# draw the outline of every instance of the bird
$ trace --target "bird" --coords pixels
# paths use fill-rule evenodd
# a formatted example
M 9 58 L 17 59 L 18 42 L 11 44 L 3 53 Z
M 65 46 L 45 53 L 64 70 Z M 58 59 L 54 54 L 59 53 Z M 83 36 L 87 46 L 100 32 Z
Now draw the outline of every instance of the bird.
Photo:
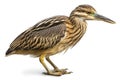
M 39 60 L 42 65 L 45 69 L 46 70 L 45 74 L 55 76 L 60 76 L 65 74 L 69 74 L 73 72 L 68 72 L 66 68 L 64 69 L 60 69 L 54 64 L 50 58 L 50 56 L 57 54 L 61 52 L 66 51 L 70 48 L 74 47 L 80 40 L 82 38 L 86 31 L 87 26 L 87 22 L 85 21 L 92 20 L 102 21 L 113 24 L 116 22 L 108 18 L 97 13 L 97 12 L 93 6 L 87 4 L 83 4 L 78 6 L 71 12 L 69 16 L 59 15 L 55 16 L 42 20 L 34 25 L 23 32 L 14 40 L 13 41 L 10 45 L 5 55 L 8 56 L 13 54 L 30 55 L 34 56 L 35 57 L 39 58 Z M 51 64 L 51 65 L 54 69 L 52 70 L 51 71 L 45 62 L 46 61 Z

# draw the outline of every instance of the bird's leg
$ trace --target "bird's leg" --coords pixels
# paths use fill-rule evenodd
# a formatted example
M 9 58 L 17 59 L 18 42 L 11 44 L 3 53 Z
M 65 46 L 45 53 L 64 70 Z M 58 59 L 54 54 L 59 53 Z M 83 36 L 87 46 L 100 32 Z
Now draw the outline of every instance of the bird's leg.
M 39 60 L 44 67 L 47 71 L 49 74 L 50 71 L 46 64 L 45 65 L 44 58 L 46 56 L 41 56 L 40 55 Z
M 63 74 L 70 74 L 72 72 L 68 72 L 66 71 L 67 69 L 68 68 L 64 69 L 60 69 L 51 61 L 49 57 L 46 57 L 46 60 L 53 66 L 54 70 L 53 72 L 61 72 Z
M 48 72 L 44 74 L 46 74 L 56 76 L 61 76 L 63 74 L 61 72 L 57 72 L 51 71 L 49 69 L 45 63 L 44 61 L 45 55 L 41 55 L 39 58 L 39 60 L 46 70 Z
M 54 69 L 58 69 L 58 67 L 51 61 L 49 57 L 46 57 L 46 60 L 52 65 Z

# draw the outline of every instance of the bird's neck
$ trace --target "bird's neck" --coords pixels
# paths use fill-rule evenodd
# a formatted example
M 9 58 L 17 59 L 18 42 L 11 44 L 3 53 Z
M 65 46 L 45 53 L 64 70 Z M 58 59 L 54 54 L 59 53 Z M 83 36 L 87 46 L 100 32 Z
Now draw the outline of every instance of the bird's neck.
M 70 18 L 70 22 L 71 22 L 73 27 L 72 30 L 72 35 L 70 36 L 74 36 L 72 38 L 73 43 L 72 41 L 72 46 L 74 46 L 83 36 L 86 31 L 86 26 L 87 28 L 86 24 L 87 23 L 83 20 L 77 17 L 73 17 L 75 16 L 71 17 Z
M 77 17 L 73 16 L 71 16 L 69 17 L 71 22 L 74 27 L 78 27 L 80 28 L 83 27 L 81 28 L 86 30 L 87 25 L 85 24 L 87 24 L 85 20 L 82 18 Z

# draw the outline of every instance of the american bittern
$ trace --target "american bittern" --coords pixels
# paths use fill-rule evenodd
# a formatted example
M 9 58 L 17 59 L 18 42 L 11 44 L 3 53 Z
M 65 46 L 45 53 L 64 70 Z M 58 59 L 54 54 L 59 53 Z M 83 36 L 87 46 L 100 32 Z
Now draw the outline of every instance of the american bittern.
M 11 43 L 10 47 L 7 51 L 6 54 L 7 56 L 13 54 L 28 54 L 33 55 L 37 57 L 39 57 L 39 59 L 41 63 L 44 67 L 49 75 L 59 76 L 64 74 L 68 74 L 72 72 L 67 72 L 66 69 L 60 69 L 51 61 L 49 57 L 63 51 L 68 49 L 69 48 L 74 46 L 82 37 L 86 31 L 87 26 L 86 25 L 86 20 L 99 20 L 104 21 L 110 23 L 116 23 L 110 19 L 107 18 L 101 15 L 97 14 L 96 10 L 91 6 L 89 5 L 80 5 L 72 11 L 69 17 L 65 16 L 57 16 L 50 18 L 44 20 L 39 22 L 32 27 L 28 29 L 21 34 Z M 52 71 L 48 68 L 44 61 L 45 59 L 53 66 L 54 70 Z

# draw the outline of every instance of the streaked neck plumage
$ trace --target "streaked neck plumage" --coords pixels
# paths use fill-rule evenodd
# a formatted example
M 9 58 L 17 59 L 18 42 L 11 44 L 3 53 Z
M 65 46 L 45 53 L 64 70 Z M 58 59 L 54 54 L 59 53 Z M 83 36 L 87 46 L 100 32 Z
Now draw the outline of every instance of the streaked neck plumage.
M 73 39 L 72 39 L 74 43 L 71 45 L 73 46 L 82 38 L 86 31 L 87 25 L 85 24 L 87 24 L 85 20 L 77 16 L 73 16 L 75 15 L 72 16 L 72 15 L 69 17 L 72 24 L 74 28 L 73 29 L 74 33 L 73 31 L 74 35 Z

